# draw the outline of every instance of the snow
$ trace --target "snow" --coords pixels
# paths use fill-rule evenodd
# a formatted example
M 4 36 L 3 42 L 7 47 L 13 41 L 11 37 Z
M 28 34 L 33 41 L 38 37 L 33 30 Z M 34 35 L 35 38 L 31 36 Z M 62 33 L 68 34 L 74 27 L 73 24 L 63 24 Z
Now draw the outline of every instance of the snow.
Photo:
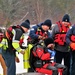
M 27 69 L 24 69 L 23 66 L 23 55 L 19 53 L 18 56 L 20 60 L 20 63 L 16 63 L 16 74 L 18 74 L 21 73 L 19 74 L 27 72 Z M 2 74 L 3 70 L 0 64 L 0 75 Z M 62 60 L 62 65 L 64 63 Z
M 24 69 L 23 66 L 23 55 L 22 54 L 18 54 L 19 60 L 20 58 L 20 63 L 16 63 L 16 74 L 23 73 L 27 72 L 27 69 Z M 0 75 L 3 73 L 3 70 L 0 64 Z

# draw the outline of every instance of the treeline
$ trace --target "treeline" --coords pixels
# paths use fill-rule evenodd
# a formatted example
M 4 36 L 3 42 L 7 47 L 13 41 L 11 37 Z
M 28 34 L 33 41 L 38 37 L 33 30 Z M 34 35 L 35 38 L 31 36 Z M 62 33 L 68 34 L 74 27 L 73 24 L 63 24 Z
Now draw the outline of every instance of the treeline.
M 10 26 L 8 25 L 13 24 L 18 24 L 25 20 L 25 19 L 29 19 L 31 23 L 32 24 L 36 24 L 43 21 L 48 18 L 52 20 L 53 24 L 54 23 L 59 20 L 61 20 L 63 15 L 66 13 L 70 14 L 71 18 L 71 22 L 74 23 L 75 23 L 75 0 L 0 0 L 0 25 Z

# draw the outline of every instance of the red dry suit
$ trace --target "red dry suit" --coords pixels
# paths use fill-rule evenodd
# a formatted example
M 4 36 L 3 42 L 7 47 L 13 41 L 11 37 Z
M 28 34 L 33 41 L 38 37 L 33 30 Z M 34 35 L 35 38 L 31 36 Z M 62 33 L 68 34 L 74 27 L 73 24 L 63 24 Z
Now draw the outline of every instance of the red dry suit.
M 29 61 L 30 59 L 30 64 L 33 69 L 37 72 L 50 75 L 59 75 L 57 74 L 62 75 L 66 75 L 67 69 L 64 65 L 58 64 L 54 62 L 50 62 L 51 58 L 50 60 L 50 53 L 48 53 L 47 48 L 46 50 L 43 46 L 39 45 L 35 45 L 31 50 L 30 54 L 30 58 Z

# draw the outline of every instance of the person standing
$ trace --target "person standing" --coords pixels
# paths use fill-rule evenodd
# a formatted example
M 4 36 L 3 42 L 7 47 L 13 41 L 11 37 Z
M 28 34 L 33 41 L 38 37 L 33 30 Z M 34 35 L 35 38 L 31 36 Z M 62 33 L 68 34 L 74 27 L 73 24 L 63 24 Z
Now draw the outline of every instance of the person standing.
M 58 21 L 52 31 L 52 37 L 54 38 L 55 46 L 55 52 L 56 50 L 55 58 L 55 62 L 58 63 L 62 63 L 62 59 L 64 59 L 64 65 L 67 66 L 68 70 L 67 75 L 68 75 L 71 73 L 69 72 L 70 68 L 70 49 L 68 43 L 67 45 L 65 38 L 67 37 L 65 37 L 67 32 L 69 29 L 71 25 L 70 20 L 70 16 L 67 14 L 65 14 L 62 19 L 62 21 Z
M 3 69 L 3 75 L 7 75 L 7 69 L 4 59 L 2 55 L 2 48 L 0 48 L 0 62 Z M 0 41 L 1 41 L 3 37 L 3 33 L 1 29 L 0 30 Z
M 15 27 L 15 26 L 11 28 L 11 27 L 5 32 L 5 36 L 0 44 L 0 48 L 1 46 L 3 50 L 2 49 L 3 55 L 3 57 L 5 61 L 7 68 L 7 75 L 16 75 L 16 65 L 15 60 L 16 54 L 15 53 L 16 51 L 22 54 L 26 54 L 25 53 L 24 49 L 25 51 L 24 43 L 25 45 L 24 38 L 25 40 L 24 35 L 26 33 L 27 33 L 30 27 L 30 21 L 29 20 L 25 20 L 22 24 Z M 11 31 L 10 32 L 10 30 L 11 30 Z
M 70 46 L 72 59 L 71 63 L 72 61 L 71 66 L 71 75 L 75 75 L 75 23 L 73 26 L 72 25 L 66 35 L 66 43 Z

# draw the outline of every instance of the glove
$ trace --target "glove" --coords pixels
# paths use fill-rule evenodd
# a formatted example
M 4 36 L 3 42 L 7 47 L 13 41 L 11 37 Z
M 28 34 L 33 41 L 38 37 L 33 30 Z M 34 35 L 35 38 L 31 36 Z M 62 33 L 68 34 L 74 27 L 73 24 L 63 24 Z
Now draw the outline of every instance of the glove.
M 75 49 L 75 43 L 70 43 L 70 46 L 73 52 Z
M 55 56 L 55 51 L 53 50 L 48 49 L 48 51 L 51 55 L 51 58 Z

